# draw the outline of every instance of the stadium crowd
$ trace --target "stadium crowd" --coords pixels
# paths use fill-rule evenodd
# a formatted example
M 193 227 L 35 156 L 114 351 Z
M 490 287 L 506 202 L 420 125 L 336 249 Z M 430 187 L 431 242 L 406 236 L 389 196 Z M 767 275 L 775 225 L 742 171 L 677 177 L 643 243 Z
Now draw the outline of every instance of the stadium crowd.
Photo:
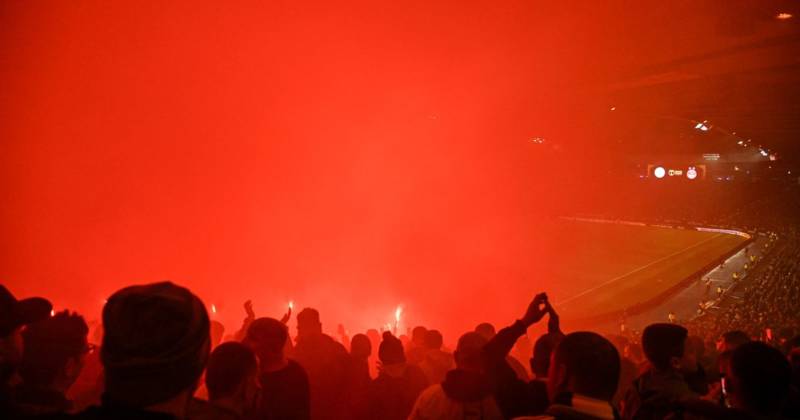
M 80 314 L 66 311 L 55 313 L 46 298 L 16 299 L 8 289 L 0 285 L 0 419 L 36 417 L 70 419 L 478 419 L 767 419 L 800 418 L 800 242 L 798 194 L 777 194 L 780 205 L 770 198 L 748 202 L 746 211 L 721 215 L 716 222 L 724 226 L 761 226 L 749 231 L 769 238 L 762 256 L 736 286 L 738 296 L 721 296 L 719 307 L 685 323 L 652 323 L 641 332 L 604 335 L 588 331 L 562 332 L 557 312 L 544 293 L 536 295 L 520 317 L 499 330 L 485 322 L 457 338 L 452 353 L 439 330 L 417 326 L 407 336 L 373 330 L 348 337 L 343 327 L 334 338 L 322 332 L 323 315 L 309 307 L 296 314 L 296 332 L 286 327 L 292 310 L 281 318 L 257 317 L 248 301 L 245 305 L 246 319 L 238 331 L 225 337 L 224 326 L 210 319 L 204 303 L 187 288 L 168 282 L 129 286 L 110 295 L 103 309 L 101 325 L 91 328 Z M 528 338 L 529 327 L 546 321 L 545 334 Z M 660 213 L 661 220 L 675 219 L 675 215 Z
M 736 418 L 798 418 L 800 414 L 800 338 L 763 341 L 743 331 L 726 332 L 715 347 L 676 324 L 653 324 L 644 329 L 638 341 L 603 336 L 590 331 L 561 332 L 557 313 L 543 292 L 535 297 L 519 319 L 496 332 L 491 324 L 481 324 L 458 338 L 454 352 L 446 351 L 439 331 L 416 327 L 409 338 L 375 331 L 337 339 L 323 333 L 321 315 L 311 307 L 298 312 L 296 337 L 290 337 L 287 319 L 257 318 L 247 304 L 248 316 L 236 339 L 221 343 L 222 327 L 210 321 L 205 304 L 188 289 L 169 282 L 130 286 L 113 294 L 104 306 L 98 346 L 89 343 L 89 327 L 81 315 L 65 311 L 52 314 L 49 302 L 41 297 L 18 300 L 4 287 L 0 288 L 0 341 L 0 407 L 2 418 L 27 417 L 93 419 L 302 419 L 348 418 L 363 419 L 492 419 L 517 418 L 593 419 Z M 509 353 L 528 328 L 547 317 L 547 332 L 534 341 L 528 370 Z M 797 267 L 781 263 L 766 273 L 763 281 L 784 283 L 786 270 Z M 375 349 L 379 363 L 376 376 L 370 373 L 369 359 Z M 797 303 L 784 299 L 774 310 L 777 314 Z M 757 311 L 774 296 L 766 294 L 752 306 Z M 739 321 L 755 322 L 750 313 Z

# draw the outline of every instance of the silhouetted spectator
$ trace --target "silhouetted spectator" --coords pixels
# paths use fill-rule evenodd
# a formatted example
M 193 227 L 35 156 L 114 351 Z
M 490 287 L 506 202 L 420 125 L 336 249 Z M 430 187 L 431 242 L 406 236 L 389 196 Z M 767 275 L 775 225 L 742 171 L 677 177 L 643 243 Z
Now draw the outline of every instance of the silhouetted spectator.
M 621 405 L 622 416 L 626 419 L 660 419 L 667 415 L 672 409 L 672 404 L 678 400 L 697 397 L 691 390 L 683 375 L 682 367 L 685 362 L 684 357 L 688 332 L 684 327 L 673 324 L 651 324 L 644 329 L 642 336 L 642 344 L 645 355 L 650 364 L 649 368 L 635 380 Z
M 430 384 L 440 383 L 444 378 L 447 372 L 454 368 L 454 362 L 453 355 L 442 350 L 443 342 L 442 334 L 436 330 L 427 330 L 425 337 L 424 344 L 426 351 L 425 355 L 419 366 L 425 374 Z
M 383 332 L 383 339 L 380 345 L 378 353 L 381 364 L 378 377 L 372 381 L 369 387 L 367 399 L 368 403 L 367 417 L 371 419 L 406 419 L 410 413 L 416 399 L 423 390 L 429 385 L 425 375 L 418 366 L 406 363 L 405 353 L 401 341 L 388 332 Z
M 729 394 L 730 402 L 733 407 L 744 411 L 756 418 L 778 418 L 782 412 L 789 392 L 791 377 L 791 369 L 789 363 L 780 351 L 761 342 L 750 342 L 739 345 L 733 352 L 730 363 Z
M 536 415 L 543 413 L 548 405 L 548 401 L 545 382 L 537 379 L 527 382 L 520 379 L 506 361 L 509 352 L 520 337 L 524 335 L 529 327 L 540 320 L 548 312 L 547 295 L 542 293 L 535 296 L 523 317 L 510 326 L 502 329 L 487 344 L 484 349 L 484 356 L 487 375 L 492 384 L 495 400 L 506 418 Z M 531 358 L 532 370 L 542 376 L 546 376 L 542 369 L 545 359 L 549 361 L 550 355 L 542 353 L 540 345 L 540 352 L 536 360 L 541 362 L 537 364 Z
M 168 282 L 126 287 L 116 292 L 108 300 L 103 310 L 104 337 L 101 349 L 101 359 L 105 369 L 105 392 L 100 406 L 92 406 L 75 417 L 79 419 L 130 419 L 185 418 L 186 409 L 197 386 L 207 360 L 210 347 L 209 320 L 204 303 L 187 289 Z
M 310 398 L 309 379 L 304 369 L 296 362 L 287 358 L 284 352 L 285 348 L 285 343 L 288 339 L 288 331 L 286 325 L 274 318 L 259 318 L 250 323 L 244 343 L 251 347 L 258 357 L 260 363 L 259 372 L 259 379 L 262 390 L 261 403 L 257 414 L 257 419 L 310 419 Z
M 506 357 L 506 361 L 515 372 L 520 380 L 527 381 L 530 379 L 528 372 L 523 364 L 510 354 Z M 474 331 L 483 337 L 488 341 L 492 339 L 496 334 L 496 329 L 491 323 L 482 323 L 475 327 Z
M 412 333 L 410 346 L 406 351 L 406 358 L 408 363 L 415 364 L 421 363 L 424 359 L 427 349 L 425 345 L 425 338 L 428 330 L 423 326 L 418 326 L 413 328 Z
M 421 394 L 414 405 L 409 420 L 435 419 L 481 419 L 490 420 L 504 418 L 494 399 L 489 381 L 485 374 L 482 352 L 487 341 L 480 335 L 474 332 L 469 332 L 460 337 L 454 356 L 456 365 L 456 369 L 449 371 L 441 384 L 432 385 Z
M 709 390 L 709 379 L 701 362 L 704 352 L 704 343 L 699 337 L 693 336 L 689 336 L 686 341 L 684 355 L 681 365 L 681 370 L 690 389 L 694 393 L 700 395 L 706 395 Z
M 187 415 L 190 420 L 235 420 L 254 417 L 260 387 L 257 378 L 258 369 L 256 357 L 252 350 L 243 344 L 236 342 L 227 342 L 216 347 L 209 357 L 205 378 L 205 382 L 209 395 L 209 401 L 195 399 L 190 405 Z
M 620 367 L 620 355 L 611 342 L 596 333 L 588 332 L 575 332 L 565 336 L 558 345 L 553 355 L 549 373 L 547 390 L 550 400 L 554 402 L 547 409 L 545 418 L 567 420 L 616 419 L 611 403 L 618 386 Z
M 335 418 L 341 418 L 346 416 L 345 410 L 347 403 L 345 396 L 349 365 L 349 356 L 344 347 L 328 335 L 323 334 L 319 314 L 315 309 L 305 308 L 297 316 L 297 326 L 298 334 L 294 351 L 295 360 L 305 369 L 309 379 L 311 400 L 311 415 L 314 419 Z
M 351 340 L 350 354 L 351 368 L 349 369 L 350 377 L 348 380 L 348 393 L 349 411 L 354 419 L 358 419 L 366 417 L 368 392 L 371 382 L 370 371 L 368 363 L 372 352 L 372 346 L 368 337 L 363 334 L 355 334 Z
M 735 330 L 733 331 L 729 331 L 723 334 L 721 338 L 720 352 L 728 351 L 732 351 L 741 345 L 751 341 L 749 335 L 743 331 L 739 330 Z
M 353 376 L 362 380 L 366 379 L 367 383 L 370 379 L 368 361 L 372 351 L 372 345 L 368 337 L 363 334 L 357 334 L 352 337 L 350 353 L 353 369 Z
M 27 326 L 22 335 L 25 350 L 20 368 L 22 383 L 14 389 L 14 396 L 19 412 L 24 415 L 39 415 L 69 412 L 73 403 L 66 398 L 66 394 L 81 372 L 86 354 L 94 348 L 87 343 L 88 325 L 80 315 L 64 311 Z
M 52 309 L 50 302 L 45 299 L 37 297 L 17 300 L 5 286 L 0 285 L 0 418 L 9 418 L 17 414 L 11 398 L 11 388 L 19 382 L 17 371 L 23 355 L 23 343 L 21 332 L 24 325 L 45 319 L 49 316 Z

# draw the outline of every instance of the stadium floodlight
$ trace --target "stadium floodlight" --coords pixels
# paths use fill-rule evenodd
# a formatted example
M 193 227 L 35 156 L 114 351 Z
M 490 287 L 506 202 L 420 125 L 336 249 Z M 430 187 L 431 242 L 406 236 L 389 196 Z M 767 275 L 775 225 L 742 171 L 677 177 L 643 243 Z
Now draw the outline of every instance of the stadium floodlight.
M 659 166 L 654 169 L 654 176 L 659 179 L 664 178 L 665 174 L 666 176 L 666 172 L 665 168 Z

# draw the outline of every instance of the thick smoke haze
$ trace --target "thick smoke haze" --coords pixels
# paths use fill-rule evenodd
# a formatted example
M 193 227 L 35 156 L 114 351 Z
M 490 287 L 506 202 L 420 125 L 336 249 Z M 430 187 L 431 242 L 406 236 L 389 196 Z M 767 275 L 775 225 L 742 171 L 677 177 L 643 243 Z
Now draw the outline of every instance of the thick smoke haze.
M 95 319 L 106 296 L 123 285 L 169 279 L 194 289 L 232 329 L 242 319 L 241 302 L 251 298 L 259 315 L 280 316 L 288 301 L 319 308 L 328 331 L 340 321 L 353 331 L 390 323 L 397 304 L 405 306 L 404 327 L 423 322 L 456 332 L 486 320 L 501 323 L 514 319 L 534 292 L 548 289 L 547 269 L 558 262 L 544 216 L 552 214 L 559 197 L 574 191 L 568 178 L 600 155 L 589 139 L 576 141 L 583 128 L 575 117 L 594 96 L 586 96 L 634 58 L 651 56 L 620 28 L 601 23 L 625 10 L 620 6 L 572 10 L 531 1 L 467 6 L 460 2 L 322 2 L 300 6 L 292 2 L 252 2 L 228 6 L 215 2 L 99 2 L 5 3 L 0 7 L 0 232 L 0 280 L 21 296 L 47 294 L 58 308 L 74 308 Z M 545 163 L 529 140 L 535 136 L 573 145 L 569 152 L 558 152 Z M 612 32 L 601 41 L 592 34 Z M 644 29 L 633 20 L 627 29 Z

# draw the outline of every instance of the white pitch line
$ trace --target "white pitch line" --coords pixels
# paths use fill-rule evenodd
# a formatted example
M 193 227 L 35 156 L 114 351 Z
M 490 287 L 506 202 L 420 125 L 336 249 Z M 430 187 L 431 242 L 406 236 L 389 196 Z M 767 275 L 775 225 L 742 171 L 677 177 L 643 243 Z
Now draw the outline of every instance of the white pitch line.
M 614 278 L 607 281 L 564 300 L 557 302 L 560 305 L 568 302 L 606 286 L 645 269 L 656 264 L 692 249 L 723 235 L 718 233 L 713 236 L 686 248 L 675 252 L 652 262 L 637 268 L 627 273 Z

